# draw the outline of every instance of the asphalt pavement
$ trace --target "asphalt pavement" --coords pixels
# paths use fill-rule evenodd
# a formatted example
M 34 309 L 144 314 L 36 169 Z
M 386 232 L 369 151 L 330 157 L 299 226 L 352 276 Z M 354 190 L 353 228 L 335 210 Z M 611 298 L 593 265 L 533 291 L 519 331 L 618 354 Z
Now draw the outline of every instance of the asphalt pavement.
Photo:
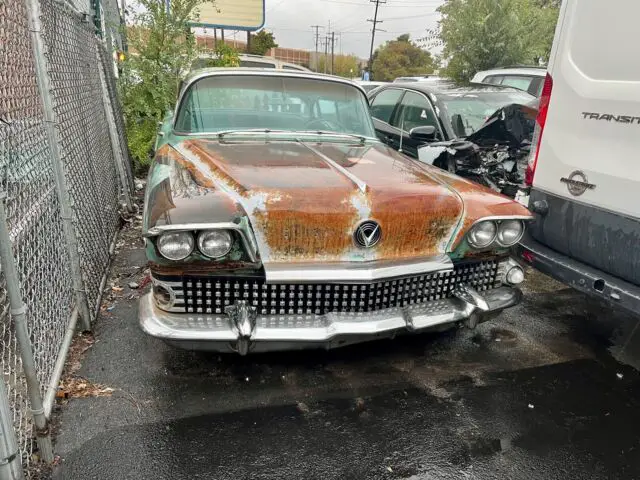
M 93 345 L 83 355 L 76 376 L 102 388 L 113 388 L 111 395 L 61 400 L 55 411 L 56 452 L 62 457 L 52 477 L 65 480 L 120 479 L 483 479 L 640 479 L 640 330 L 638 319 L 599 303 L 538 274 L 531 275 L 523 304 L 474 330 L 465 329 L 379 341 L 337 350 L 274 354 L 244 357 L 180 351 L 147 336 L 138 328 L 136 315 L 138 290 L 127 287 L 128 282 L 141 280 L 144 255 L 133 230 L 123 234 L 100 319 L 96 320 Z

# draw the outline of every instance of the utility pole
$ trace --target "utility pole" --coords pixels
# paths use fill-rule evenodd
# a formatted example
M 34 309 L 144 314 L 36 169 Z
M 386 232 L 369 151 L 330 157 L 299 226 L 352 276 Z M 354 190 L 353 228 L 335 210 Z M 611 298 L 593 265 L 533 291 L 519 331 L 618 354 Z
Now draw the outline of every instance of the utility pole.
M 318 50 L 319 40 L 319 29 L 324 27 L 320 25 L 312 25 L 311 28 L 316 30 L 315 31 L 315 68 L 316 72 L 318 70 L 319 60 L 319 54 Z
M 370 48 L 369 65 L 368 64 L 370 78 L 373 79 L 372 74 L 372 62 L 374 43 L 376 28 L 377 24 L 382 22 L 382 20 L 377 20 L 378 10 L 380 4 L 385 4 L 387 0 L 370 0 L 370 2 L 375 3 L 375 9 L 374 16 L 373 20 L 367 19 L 368 22 L 372 22 L 373 25 L 372 30 L 371 44 Z
M 335 37 L 335 32 L 331 32 L 331 73 L 333 76 L 334 72 L 334 57 Z
M 325 36 L 324 43 L 324 72 L 326 75 L 327 71 L 328 55 L 328 51 L 329 37 L 327 36 Z

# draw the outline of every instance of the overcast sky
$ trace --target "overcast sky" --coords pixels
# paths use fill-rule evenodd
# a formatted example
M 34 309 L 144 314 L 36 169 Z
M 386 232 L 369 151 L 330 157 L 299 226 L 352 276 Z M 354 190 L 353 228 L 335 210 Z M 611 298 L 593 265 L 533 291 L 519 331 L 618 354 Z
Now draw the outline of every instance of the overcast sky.
M 315 50 L 315 41 L 311 25 L 322 25 L 321 35 L 325 35 L 327 31 L 335 31 L 337 36 L 336 45 L 336 53 L 355 54 L 362 58 L 368 58 L 371 38 L 371 23 L 366 19 L 373 19 L 375 4 L 368 0 L 266 0 L 266 29 L 274 33 L 277 43 L 282 47 L 310 49 Z M 439 18 L 435 10 L 444 0 L 386 0 L 386 4 L 379 4 L 378 19 L 384 21 L 377 27 L 385 31 L 376 31 L 375 47 L 404 33 L 409 33 L 413 39 L 424 36 L 427 29 L 435 27 Z M 238 39 L 243 39 L 247 36 L 243 32 L 236 35 Z

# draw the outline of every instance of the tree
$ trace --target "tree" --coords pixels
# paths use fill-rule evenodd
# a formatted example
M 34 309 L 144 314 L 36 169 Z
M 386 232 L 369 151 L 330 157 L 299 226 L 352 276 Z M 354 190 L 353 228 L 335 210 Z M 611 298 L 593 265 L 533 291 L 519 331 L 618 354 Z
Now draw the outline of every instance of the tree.
M 447 65 L 444 69 L 444 74 L 459 81 L 468 81 L 476 72 L 503 66 L 523 64 L 536 64 L 539 59 L 546 60 L 549 54 L 558 14 L 558 0 L 446 0 L 445 4 L 438 8 L 442 18 L 439 24 L 441 38 L 444 44 L 443 57 Z
M 389 41 L 377 49 L 374 55 L 374 59 L 372 65 L 372 75 L 374 80 L 381 81 L 390 81 L 400 76 L 412 76 L 429 74 L 433 72 L 435 66 L 432 57 L 430 53 L 421 49 L 412 43 L 408 34 L 404 34 L 393 41 Z
M 255 35 L 251 35 L 251 43 L 250 48 L 248 53 L 258 55 L 264 56 L 270 49 L 278 47 L 278 45 L 275 41 L 273 34 L 274 33 L 268 32 L 266 30 L 262 30 Z
M 334 58 L 333 74 L 341 77 L 350 78 L 359 76 L 360 71 L 359 69 L 357 56 L 351 55 L 335 55 Z M 325 62 L 327 65 L 327 73 L 331 73 L 331 56 L 326 57 L 323 55 L 319 57 L 317 71 L 324 74 L 325 68 Z
M 130 53 L 122 64 L 119 79 L 119 88 L 122 100 L 129 147 L 137 172 L 141 173 L 147 168 L 150 161 L 150 154 L 157 129 L 157 125 L 174 106 L 180 81 L 190 69 L 192 62 L 200 51 L 190 30 L 189 22 L 197 20 L 199 6 L 210 1 L 206 0 L 172 0 L 170 12 L 167 12 L 165 0 L 137 0 L 137 4 L 132 10 L 136 12 L 129 20 L 131 25 L 127 30 Z M 238 65 L 238 54 L 227 45 L 219 44 L 218 50 L 212 55 L 214 64 L 218 66 Z

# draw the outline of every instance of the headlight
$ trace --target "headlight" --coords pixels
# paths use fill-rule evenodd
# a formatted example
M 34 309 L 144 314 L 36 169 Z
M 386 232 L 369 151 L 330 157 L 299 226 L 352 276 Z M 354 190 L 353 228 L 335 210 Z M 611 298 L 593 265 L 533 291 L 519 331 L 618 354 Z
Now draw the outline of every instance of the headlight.
M 189 256 L 192 252 L 194 248 L 194 239 L 191 233 L 187 232 L 168 232 L 162 234 L 158 237 L 157 244 L 158 249 L 164 257 L 170 260 L 181 260 Z
M 467 239 L 471 247 L 476 248 L 484 248 L 489 246 L 494 240 L 496 238 L 497 228 L 496 224 L 492 221 L 483 221 L 473 226 L 468 233 Z
M 202 254 L 211 258 L 219 258 L 224 256 L 230 252 L 233 243 L 232 238 L 229 232 L 225 230 L 213 230 L 209 231 L 204 231 L 199 234 L 198 239 L 198 248 Z
M 524 232 L 524 225 L 522 221 L 518 220 L 506 220 L 501 222 L 498 228 L 497 240 L 500 245 L 508 247 L 516 244 L 521 238 Z

